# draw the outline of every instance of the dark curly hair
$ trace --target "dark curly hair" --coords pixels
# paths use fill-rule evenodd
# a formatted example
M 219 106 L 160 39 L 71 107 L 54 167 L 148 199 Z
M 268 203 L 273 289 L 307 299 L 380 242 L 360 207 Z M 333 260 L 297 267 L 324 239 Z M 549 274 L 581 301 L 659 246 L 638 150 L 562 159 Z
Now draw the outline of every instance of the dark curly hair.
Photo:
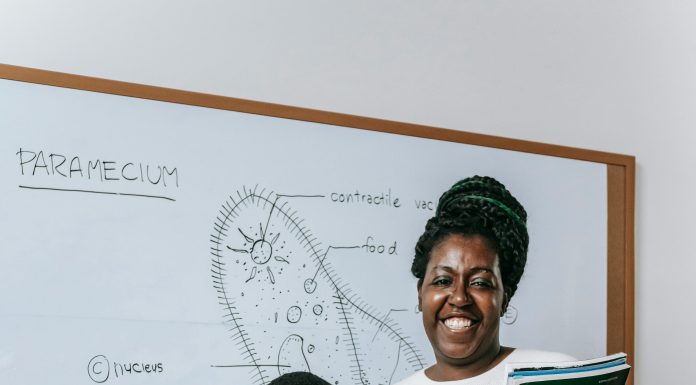
M 299 372 L 290 372 L 282 375 L 276 378 L 269 383 L 269 385 L 330 385 L 330 383 L 317 376 L 309 372 L 297 371 Z
M 440 197 L 435 216 L 428 221 L 424 232 L 417 242 L 411 272 L 422 283 L 432 249 L 450 234 L 473 235 L 482 235 L 488 242 L 490 247 L 497 251 L 504 288 L 508 301 L 512 298 L 523 273 L 526 262 L 529 238 L 526 226 L 527 214 L 523 207 L 501 183 L 490 177 L 473 176 L 459 181 Z

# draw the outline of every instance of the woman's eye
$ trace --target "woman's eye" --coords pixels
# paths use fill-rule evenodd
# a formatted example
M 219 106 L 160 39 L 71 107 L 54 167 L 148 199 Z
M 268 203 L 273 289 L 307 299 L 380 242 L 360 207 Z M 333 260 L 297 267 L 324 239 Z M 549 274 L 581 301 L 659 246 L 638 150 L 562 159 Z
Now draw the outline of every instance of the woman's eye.
M 445 286 L 451 283 L 451 279 L 447 277 L 438 277 L 434 279 L 432 283 L 436 286 Z
M 475 279 L 471 281 L 470 286 L 479 287 L 489 288 L 493 287 L 493 283 L 488 280 L 484 279 Z

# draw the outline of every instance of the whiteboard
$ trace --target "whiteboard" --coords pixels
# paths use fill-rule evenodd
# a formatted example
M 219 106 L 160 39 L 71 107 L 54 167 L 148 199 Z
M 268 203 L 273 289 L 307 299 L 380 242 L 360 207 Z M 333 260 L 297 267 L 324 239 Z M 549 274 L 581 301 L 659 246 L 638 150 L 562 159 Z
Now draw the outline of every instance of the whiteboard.
M 607 165 L 603 164 L 353 128 L 5 80 L 0 80 L 0 177 L 0 250 L 0 383 L 23 384 L 193 384 L 266 383 L 286 371 L 309 370 L 335 384 L 390 384 L 435 362 L 417 310 L 416 281 L 409 272 L 415 244 L 441 193 L 461 178 L 476 174 L 494 176 L 508 187 L 529 212 L 530 251 L 526 271 L 502 324 L 502 345 L 558 351 L 582 358 L 606 354 L 607 334 Z

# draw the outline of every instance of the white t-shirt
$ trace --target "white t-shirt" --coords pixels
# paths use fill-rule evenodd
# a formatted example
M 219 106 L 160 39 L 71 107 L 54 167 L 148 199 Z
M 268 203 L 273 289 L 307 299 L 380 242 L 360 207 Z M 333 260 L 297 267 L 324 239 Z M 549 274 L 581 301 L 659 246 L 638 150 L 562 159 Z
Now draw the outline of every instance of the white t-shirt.
M 493 368 L 477 376 L 461 380 L 447 381 L 434 381 L 428 378 L 425 374 L 425 369 L 419 371 L 394 385 L 505 385 L 506 379 L 505 365 L 510 363 L 533 362 L 552 362 L 575 361 L 573 357 L 560 353 L 532 350 L 516 349 Z

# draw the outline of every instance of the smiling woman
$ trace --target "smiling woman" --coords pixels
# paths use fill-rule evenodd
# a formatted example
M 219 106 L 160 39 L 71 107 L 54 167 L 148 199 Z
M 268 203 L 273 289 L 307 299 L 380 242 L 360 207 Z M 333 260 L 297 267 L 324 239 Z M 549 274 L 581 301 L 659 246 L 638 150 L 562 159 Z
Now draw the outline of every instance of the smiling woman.
M 526 225 L 526 211 L 504 186 L 493 178 L 475 176 L 458 182 L 440 197 L 435 216 L 428 221 L 425 231 L 418 241 L 411 271 L 418 280 L 418 304 L 422 313 L 424 329 L 432 346 L 436 360 L 434 365 L 418 372 L 397 385 L 432 384 L 445 381 L 458 385 L 499 385 L 505 383 L 505 365 L 514 362 L 553 362 L 574 360 L 570 356 L 559 353 L 518 349 L 502 346 L 499 340 L 500 320 L 517 288 L 525 266 L 529 240 Z

